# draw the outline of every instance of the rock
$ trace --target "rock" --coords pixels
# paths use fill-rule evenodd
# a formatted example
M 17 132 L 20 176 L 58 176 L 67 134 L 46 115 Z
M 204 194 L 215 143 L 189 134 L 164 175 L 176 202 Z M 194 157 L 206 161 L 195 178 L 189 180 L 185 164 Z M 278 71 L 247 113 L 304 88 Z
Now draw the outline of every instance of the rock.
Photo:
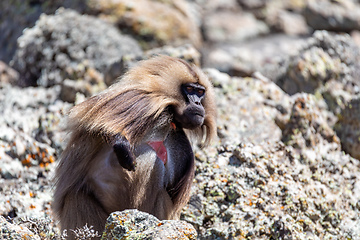
M 306 23 L 305 19 L 301 14 L 283 10 L 281 10 L 274 14 L 272 18 L 267 18 L 267 22 L 271 28 L 272 27 L 275 31 L 285 32 L 284 33 L 291 36 L 292 35 L 304 35 L 309 33 L 309 28 Z
M 199 203 L 191 203 L 183 209 L 181 219 L 189 220 L 194 226 L 198 232 L 200 239 L 225 239 L 250 237 L 254 239 L 270 238 L 295 239 L 303 239 L 310 235 L 315 239 L 321 239 L 326 236 L 349 236 L 356 237 L 359 233 L 356 227 L 359 223 L 356 217 L 351 220 L 347 216 L 355 216 L 358 211 L 350 207 L 344 210 L 344 204 L 355 204 L 359 195 L 353 187 L 352 180 L 346 177 L 353 175 L 357 180 L 360 176 L 356 160 L 341 153 L 338 148 L 332 148 L 325 144 L 323 149 L 314 147 L 313 153 L 315 161 L 311 162 L 304 160 L 304 156 L 297 155 L 298 150 L 279 142 L 265 143 L 261 145 L 243 142 L 234 147 L 212 153 L 211 148 L 204 151 L 207 157 L 204 162 L 196 162 L 197 167 L 191 199 L 198 199 Z M 343 181 L 351 185 L 344 191 L 341 190 Z M 229 165 L 219 165 L 223 160 L 229 162 Z M 349 170 L 351 174 L 343 174 Z M 233 158 L 239 158 L 236 162 Z
M 321 144 L 334 143 L 336 148 L 340 141 L 334 131 L 329 126 L 327 122 L 325 117 L 320 113 L 322 113 L 316 104 L 316 98 L 312 95 L 303 93 L 301 94 L 294 95 L 294 99 L 295 99 L 289 121 L 286 125 L 283 131 L 283 136 L 282 140 L 285 144 L 293 146 L 295 148 L 304 149 L 309 148 L 314 149 L 317 145 Z
M 200 66 L 201 64 L 201 55 L 199 51 L 193 46 L 191 44 L 188 44 L 177 47 L 167 46 L 152 49 L 145 52 L 145 56 L 148 58 L 152 57 L 156 55 L 167 55 L 183 59 L 190 63 L 194 63 L 195 65 Z
M 107 0 L 105 1 L 90 1 L 89 5 L 92 6 L 93 10 L 101 13 L 103 18 L 116 24 L 124 31 L 130 32 L 139 39 L 143 47 L 147 49 L 164 45 L 181 45 L 186 43 L 190 43 L 199 48 L 202 42 L 199 25 L 196 20 L 197 13 L 192 12 L 197 10 L 191 3 L 183 0 L 174 1 L 174 2 L 155 0 L 157 1 L 143 0 L 136 1 L 126 0 Z
M 302 92 L 313 93 L 321 86 L 326 84 L 326 82 L 337 77 L 341 73 L 342 69 L 341 61 L 337 58 L 333 58 L 321 48 L 312 47 L 298 56 L 294 58 L 289 67 L 287 74 L 286 75 L 292 80 L 286 80 L 282 86 L 284 90 L 290 94 L 294 94 L 298 92 Z
M 115 226 L 110 224 L 106 234 L 127 233 L 129 238 L 191 238 L 208 239 L 360 239 L 360 174 L 359 159 L 353 158 L 359 151 L 358 114 L 360 93 L 359 86 L 360 67 L 359 48 L 353 41 L 358 33 L 358 2 L 354 0 L 327 1 L 207 0 L 179 1 L 155 0 L 130 1 L 126 0 L 86 1 L 13 0 L 0 2 L 1 15 L 0 20 L 0 59 L 7 64 L 14 54 L 17 37 L 27 28 L 17 50 L 25 54 L 17 56 L 19 74 L 0 64 L 0 162 L 0 215 L 14 219 L 12 224 L 16 231 L 1 230 L 1 238 L 26 238 L 16 232 L 20 229 L 29 229 L 28 236 L 44 239 L 64 239 L 66 235 L 60 235 L 57 228 L 58 222 L 48 222 L 43 219 L 52 218 L 51 207 L 55 162 L 67 141 L 62 124 L 71 105 L 63 100 L 77 103 L 109 85 L 128 68 L 155 54 L 169 54 L 206 67 L 205 72 L 214 84 L 218 109 L 218 139 L 206 149 L 195 148 L 195 177 L 189 202 L 182 211 L 181 218 L 194 226 L 178 221 L 161 221 L 148 215 L 130 210 L 113 218 L 127 221 Z M 38 87 L 17 88 L 11 84 L 26 75 L 28 69 L 38 74 L 30 83 Z M 352 32 L 352 40 L 348 35 L 317 31 L 310 37 L 303 36 L 306 30 L 319 27 Z M 89 225 L 74 231 L 79 240 L 99 236 Z M 118 40 L 124 38 L 124 33 L 133 34 L 147 51 L 143 53 L 133 39 L 121 44 L 128 49 L 119 51 Z M 61 10 L 55 15 L 45 15 L 34 25 L 40 13 L 53 14 L 59 6 L 65 6 L 66 2 L 75 4 L 80 15 L 70 10 Z M 247 28 L 224 20 L 248 20 L 254 28 L 241 32 Z M 201 50 L 194 43 L 202 30 L 208 39 L 200 43 Z M 163 16 L 175 20 L 167 25 L 158 19 Z M 265 36 L 258 32 L 261 25 L 266 27 Z M 95 56 L 85 56 L 86 49 L 92 50 Z M 219 34 L 215 26 L 227 31 Z M 113 42 L 112 47 L 105 47 L 107 41 Z M 119 4 L 114 8 L 106 3 Z M 310 25 L 304 26 L 304 17 Z M 183 28 L 187 34 L 179 35 Z M 84 13 L 94 16 L 79 16 Z
M 182 215 L 182 220 L 186 220 L 185 221 L 194 225 L 201 225 L 203 222 L 205 217 L 203 213 L 204 209 L 204 203 L 205 197 L 199 194 L 198 195 L 194 195 L 190 197 L 189 203 L 186 207 L 187 211 L 188 214 L 184 215 Z
M 0 36 L 0 57 L 4 62 L 9 63 L 13 57 L 17 47 L 17 39 L 21 36 L 24 29 L 26 28 L 33 27 L 36 21 L 42 13 L 52 14 L 60 7 L 70 8 L 78 10 L 80 12 L 84 12 L 87 8 L 86 3 L 82 0 L 63 0 L 59 1 L 47 0 L 42 1 L 22 0 L 14 0 L 10 1 L 1 1 L 0 4 L 1 13 L 0 18 L 0 32 L 2 33 Z
M 317 30 L 323 30 L 336 31 L 349 32 L 353 30 L 360 30 L 360 4 L 355 1 L 349 0 L 339 1 L 335 1 L 321 0 L 319 1 L 307 1 L 306 7 L 304 11 L 304 15 L 309 26 Z
M 289 98 L 276 84 L 264 77 L 254 78 L 229 78 L 228 75 L 219 73 L 216 69 L 204 69 L 209 78 L 216 86 L 215 90 L 217 95 L 217 105 L 219 109 L 218 116 L 218 134 L 219 138 L 222 143 L 232 143 L 240 141 L 246 141 L 260 143 L 264 141 L 277 140 L 281 139 L 281 131 L 277 125 L 271 120 L 275 118 L 279 111 L 278 109 L 290 107 Z M 232 114 L 236 112 L 236 116 Z
M 31 240 L 50 239 L 66 239 L 68 236 L 66 232 L 59 234 L 57 230 L 54 226 L 54 222 L 48 217 L 44 218 L 23 217 L 17 221 L 11 220 L 10 219 L 6 220 L 4 217 L 0 216 L 0 233 L 1 231 L 0 238 L 3 239 L 27 239 Z M 90 238 L 90 234 L 86 236 Z
M 351 36 L 353 40 L 357 46 L 360 46 L 360 32 L 359 30 L 355 30 L 351 32 Z
M 283 220 L 279 219 L 274 222 L 271 227 L 272 228 L 271 231 L 272 238 L 277 239 L 291 240 L 293 239 L 292 234 L 289 228 L 288 228 Z
M 135 66 L 138 62 L 139 61 L 143 60 L 143 56 L 137 56 L 133 55 L 131 56 L 127 56 L 123 57 L 117 61 L 114 62 L 110 64 L 107 68 L 105 72 L 105 82 L 107 86 L 109 86 L 115 82 L 129 69 Z
M 358 77 L 360 73 L 360 60 L 359 56 L 360 50 L 348 35 L 333 35 L 325 31 L 316 31 L 312 37 L 308 39 L 306 44 L 300 49 L 299 53 L 291 57 L 283 63 L 287 71 L 280 72 L 278 76 L 274 76 L 274 81 L 285 91 L 290 94 L 294 94 L 298 92 L 317 93 L 324 95 L 325 99 L 330 100 L 329 104 L 334 111 L 338 112 L 343 102 L 349 99 L 348 95 L 355 96 L 359 95 L 360 91 Z M 333 81 L 338 81 L 341 85 L 334 89 L 327 84 L 334 87 Z M 344 94 L 340 93 L 342 88 Z M 266 75 L 273 75 L 267 72 Z M 332 91 L 338 91 L 333 94 Z
M 0 50 L 0 59 L 7 63 L 9 63 L 13 56 L 17 47 L 17 38 L 21 35 L 24 28 L 33 26 L 35 22 L 41 14 L 42 10 L 39 6 L 35 6 L 31 7 L 29 1 L 16 0 L 11 2 L 7 1 L 1 1 L 0 8 L 2 9 L 0 19 L 0 32 L 2 33 L 0 36 L 0 46 L 2 46 Z
M 21 78 L 20 85 L 28 86 L 31 85 L 38 85 L 47 87 L 55 84 L 59 84 L 66 78 L 74 80 L 83 79 L 90 75 L 90 79 L 93 79 L 90 71 L 95 71 L 103 72 L 109 64 L 121 58 L 121 56 L 131 53 L 140 54 L 141 50 L 137 43 L 129 37 L 123 35 L 113 26 L 93 17 L 79 14 L 73 10 L 59 9 L 55 15 L 42 15 L 34 27 L 26 30 L 18 40 L 18 48 L 11 65 L 20 72 Z
M 7 64 L 2 61 L 0 61 L 0 84 L 8 83 L 12 84 L 16 83 L 19 79 L 19 73 L 15 70 L 7 65 Z
M 16 179 L 20 177 L 23 169 L 22 166 L 21 162 L 15 159 L 16 160 L 12 160 L 3 156 L 1 160 L 0 167 L 0 174 L 2 178 L 7 179 Z
M 345 152 L 356 158 L 360 160 L 360 98 L 357 98 L 350 101 L 339 115 L 339 120 L 335 127 L 337 133 L 341 141 L 342 146 Z
M 353 94 L 355 89 L 351 90 L 352 87 L 354 87 L 347 84 L 348 86 L 344 85 L 342 82 L 335 80 L 337 79 L 333 79 L 329 81 L 322 88 L 321 90 L 322 96 L 326 102 L 328 109 L 336 115 L 336 116 L 341 113 L 341 112 L 345 107 L 347 103 L 349 103 L 352 98 L 358 94 Z M 356 84 L 355 86 L 356 89 Z
M 197 49 L 190 44 L 186 44 L 178 47 L 169 46 L 165 46 L 157 48 L 154 48 L 145 52 L 143 55 L 127 55 L 123 57 L 118 61 L 113 62 L 105 71 L 105 83 L 109 86 L 118 78 L 128 70 L 136 65 L 138 61 L 148 59 L 156 55 L 167 55 L 183 59 L 190 63 L 193 63 L 200 67 L 200 61 L 201 55 Z
M 115 212 L 110 215 L 106 221 L 105 230 L 102 236 L 103 239 L 173 239 L 196 239 L 197 235 L 196 231 L 190 224 L 183 221 L 169 220 L 160 221 L 155 217 L 147 213 L 141 212 L 137 210 L 126 210 L 121 212 Z
M 260 35 L 263 35 L 269 32 L 267 25 L 261 21 L 257 20 L 252 14 L 244 12 L 217 11 L 216 11 L 206 15 L 204 21 L 204 36 L 207 41 L 214 42 L 233 42 L 242 41 L 246 39 L 253 38 Z M 236 22 L 236 24 L 232 23 Z
M 243 9 L 252 13 L 256 16 L 257 19 L 263 19 L 271 27 L 274 22 L 272 21 L 277 18 L 282 12 L 292 13 L 296 15 L 298 14 L 302 15 L 303 10 L 306 4 L 306 0 L 284 1 L 277 1 L 257 0 L 251 1 L 253 0 L 237 0 Z M 292 27 L 297 28 L 297 25 Z
M 1 239 L 18 239 L 41 240 L 40 236 L 36 235 L 27 228 L 26 227 L 22 227 L 18 225 L 7 222 L 5 218 L 1 216 L 0 217 L 0 228 L 1 236 L 0 234 Z
M 74 81 L 67 79 L 65 79 L 62 83 L 61 93 L 60 94 L 60 98 L 64 101 L 68 102 L 72 102 L 72 103 L 76 101 L 76 94 L 83 91 L 83 89 L 86 89 L 86 83 L 81 81 Z
M 13 157 L 30 164 L 31 161 L 36 159 L 37 164 L 49 161 L 55 153 L 55 149 L 59 151 L 63 146 L 64 131 L 61 127 L 63 116 L 68 110 L 70 106 L 64 103 L 56 101 L 60 92 L 59 86 L 46 89 L 44 88 L 29 88 L 21 89 L 8 86 L 0 90 L 0 114 L 4 117 L 0 119 L 0 140 L 3 140 L 9 147 L 8 153 Z
M 258 8 L 264 7 L 266 6 L 266 2 L 268 1 L 264 0 L 237 0 L 238 3 L 243 7 L 248 10 L 249 9 L 260 9 Z
M 238 3 L 237 0 L 213 0 L 209 1 L 197 1 L 201 8 L 204 9 L 204 10 L 203 14 L 205 15 L 212 12 L 225 10 L 228 11 L 241 11 L 241 8 Z
M 274 80 L 280 72 L 285 72 L 286 69 L 282 62 L 290 55 L 297 54 L 304 40 L 298 37 L 292 36 L 287 36 L 283 34 L 276 34 L 249 40 L 239 43 L 220 43 L 205 47 L 203 53 L 203 66 L 207 68 L 215 68 L 223 72 L 225 72 L 233 76 L 238 76 L 242 77 L 251 76 L 254 72 L 259 71 L 272 80 Z
M 314 239 L 336 236 L 360 236 L 356 226 L 360 225 L 356 216 L 351 220 L 348 216 L 355 216 L 357 212 L 356 207 L 344 209 L 344 205 L 357 203 L 359 185 L 349 177 L 360 178 L 358 161 L 341 152 L 340 142 L 328 122 L 328 112 L 325 101 L 310 94 L 297 94 L 290 97 L 265 77 L 258 73 L 252 78 L 240 78 L 232 77 L 213 69 L 204 70 L 215 85 L 218 107 L 218 129 L 220 144 L 209 147 L 205 150 L 195 150 L 201 159 L 196 162 L 196 172 L 190 203 L 183 209 L 181 218 L 192 223 L 198 232 L 200 239 L 263 238 L 303 239 L 310 235 Z M 275 120 L 268 119 L 265 124 L 260 123 L 268 115 L 274 116 L 281 114 L 288 118 L 284 123 L 281 135 L 286 144 L 276 138 L 277 133 L 269 124 Z M 256 138 L 246 132 L 243 126 L 247 127 Z M 261 104 L 276 109 L 274 112 Z M 351 185 L 347 187 L 343 186 L 344 181 Z M 256 111 L 267 112 L 265 116 Z M 270 141 L 264 136 L 273 136 Z M 231 100 L 237 98 L 238 105 Z M 264 99 L 258 98 L 259 92 Z
M 76 102 L 78 96 L 81 95 L 87 97 L 89 97 L 103 90 L 107 87 L 106 82 L 104 82 L 103 77 L 98 75 L 99 74 L 98 72 L 94 70 L 94 74 L 95 78 L 88 77 L 88 75 L 85 76 L 85 79 L 81 80 L 75 80 L 65 79 L 61 84 L 61 86 L 60 99 L 67 102 L 72 103 Z
M 50 215 L 50 204 L 52 196 L 52 179 L 55 166 L 54 161 L 61 152 L 64 146 L 66 137 L 64 130 L 62 127 L 65 113 L 69 110 L 69 104 L 64 103 L 57 100 L 60 90 L 59 86 L 48 88 L 36 87 L 38 88 L 20 88 L 9 85 L 5 85 L 0 91 L 0 140 L 0 169 L 1 174 L 0 183 L 0 192 L 1 190 L 0 202 L 5 203 L 0 206 L 0 215 L 15 218 Z

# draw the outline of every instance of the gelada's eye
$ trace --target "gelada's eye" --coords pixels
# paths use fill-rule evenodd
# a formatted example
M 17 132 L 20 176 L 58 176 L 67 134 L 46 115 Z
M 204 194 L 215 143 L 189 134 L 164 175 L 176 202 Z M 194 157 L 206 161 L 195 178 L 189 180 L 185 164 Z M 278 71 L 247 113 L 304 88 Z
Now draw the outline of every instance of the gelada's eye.
M 193 87 L 189 86 L 188 87 L 187 85 L 186 90 L 188 93 L 192 93 L 194 89 Z
M 203 96 L 205 91 L 202 89 L 198 89 L 197 92 L 198 97 L 199 96 Z

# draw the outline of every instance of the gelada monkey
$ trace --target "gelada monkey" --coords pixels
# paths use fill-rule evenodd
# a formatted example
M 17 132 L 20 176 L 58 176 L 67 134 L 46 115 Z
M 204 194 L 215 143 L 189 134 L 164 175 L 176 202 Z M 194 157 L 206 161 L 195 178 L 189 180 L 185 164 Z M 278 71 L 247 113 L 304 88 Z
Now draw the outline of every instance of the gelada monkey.
M 137 209 L 152 214 L 160 219 L 175 219 L 179 217 L 180 210 L 188 200 L 190 189 L 194 175 L 194 156 L 189 139 L 194 139 L 206 146 L 216 134 L 216 111 L 213 88 L 210 82 L 200 69 L 179 59 L 166 56 L 159 56 L 143 61 L 129 71 L 116 83 L 103 92 L 86 100 L 72 109 L 69 116 L 69 130 L 71 134 L 69 142 L 61 157 L 56 172 L 56 181 L 53 208 L 60 221 L 61 229 L 75 229 L 87 225 L 100 232 L 104 229 L 106 219 L 111 212 L 129 209 Z

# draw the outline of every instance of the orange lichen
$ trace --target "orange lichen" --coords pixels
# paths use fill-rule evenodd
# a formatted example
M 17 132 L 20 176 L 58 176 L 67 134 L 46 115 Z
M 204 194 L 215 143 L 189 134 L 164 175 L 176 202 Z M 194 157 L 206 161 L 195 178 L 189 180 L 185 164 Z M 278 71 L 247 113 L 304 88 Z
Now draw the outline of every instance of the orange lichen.
M 221 182 L 223 182 L 227 183 L 229 181 L 225 178 L 223 178 L 222 177 Z
M 29 153 L 26 158 L 21 161 L 22 164 L 26 166 L 30 166 L 31 162 L 31 156 Z
M 30 153 L 26 154 L 25 159 L 24 159 L 21 161 L 23 165 L 29 167 L 33 165 L 35 163 L 32 163 L 32 159 L 38 162 L 39 166 L 43 168 L 48 166 L 50 162 L 51 163 L 53 163 L 55 161 L 54 156 L 50 155 L 49 156 L 49 151 L 46 149 L 42 149 L 42 148 L 37 146 L 35 151 Z

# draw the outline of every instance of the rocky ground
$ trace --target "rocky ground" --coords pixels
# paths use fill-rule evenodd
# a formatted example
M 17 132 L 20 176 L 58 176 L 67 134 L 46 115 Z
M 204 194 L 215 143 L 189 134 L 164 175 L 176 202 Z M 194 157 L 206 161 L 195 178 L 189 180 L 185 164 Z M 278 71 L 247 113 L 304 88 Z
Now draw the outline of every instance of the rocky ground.
M 108 221 L 126 222 L 119 227 L 128 239 L 163 238 L 167 236 L 179 239 L 360 239 L 360 2 L 353 0 L 334 1 L 228 0 L 192 0 L 164 1 L 160 0 L 50 1 L 14 1 L 0 1 L 0 143 L 0 239 L 65 239 L 67 234 L 60 233 L 51 211 L 54 171 L 58 158 L 66 144 L 66 114 L 73 105 L 111 85 L 116 78 L 138 61 L 159 53 L 183 58 L 202 67 L 215 86 L 218 115 L 218 139 L 207 149 L 196 148 L 196 172 L 190 200 L 182 212 L 180 221 L 160 221 L 146 214 L 132 211 L 113 214 Z M 92 231 L 89 225 L 77 231 L 78 239 L 86 239 L 101 235 Z M 104 235 L 109 238 L 124 237 L 108 228 Z

